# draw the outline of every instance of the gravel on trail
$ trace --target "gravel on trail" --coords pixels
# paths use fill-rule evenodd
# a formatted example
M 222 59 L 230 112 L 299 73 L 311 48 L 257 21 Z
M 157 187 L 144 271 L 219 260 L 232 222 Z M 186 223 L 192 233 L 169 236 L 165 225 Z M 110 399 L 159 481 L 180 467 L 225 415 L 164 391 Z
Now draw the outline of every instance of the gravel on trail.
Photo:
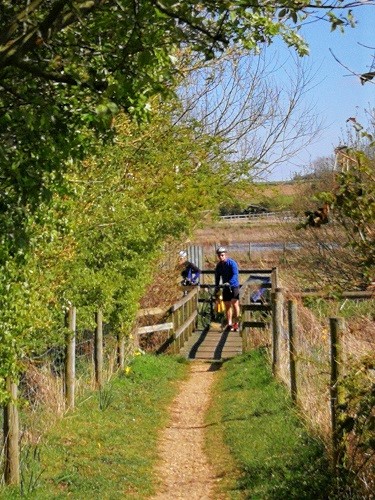
M 204 452 L 204 416 L 210 402 L 211 392 L 211 387 L 215 377 L 216 371 L 210 363 L 193 361 L 191 365 L 189 378 L 182 382 L 179 393 L 172 403 L 170 410 L 170 421 L 166 429 L 162 432 L 159 443 L 159 449 L 160 462 L 157 468 L 157 472 L 159 479 L 159 491 L 152 500 L 184 499 L 195 500 L 213 500 L 214 485 L 217 479 L 211 466 Z

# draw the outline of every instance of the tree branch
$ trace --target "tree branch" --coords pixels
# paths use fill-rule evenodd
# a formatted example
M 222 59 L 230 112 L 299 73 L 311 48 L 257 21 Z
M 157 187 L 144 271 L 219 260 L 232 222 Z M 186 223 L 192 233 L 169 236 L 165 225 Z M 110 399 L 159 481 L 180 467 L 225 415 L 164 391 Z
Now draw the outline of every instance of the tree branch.
M 13 65 L 13 66 L 18 68 L 25 72 L 38 77 L 48 80 L 57 82 L 64 83 L 71 85 L 79 85 L 80 82 L 69 75 L 56 72 L 49 72 L 45 71 L 39 67 L 22 60 L 16 60 Z
M 0 39 L 0 44 L 5 44 L 17 29 L 21 23 L 26 21 L 34 11 L 38 9 L 39 5 L 46 0 L 35 0 L 30 4 L 28 5 L 26 9 L 25 9 L 15 17 L 15 18 L 8 26 L 3 28 L 2 36 L 1 34 Z
M 27 32 L 12 40 L 5 39 L 0 47 L 0 67 L 15 65 L 15 61 L 20 60 L 29 51 L 37 46 L 39 42 L 45 43 L 51 38 L 53 34 L 76 22 L 81 14 L 86 14 L 93 11 L 107 0 L 90 0 L 88 1 L 82 0 L 78 6 L 74 9 L 69 10 L 64 13 L 67 4 L 66 0 L 58 0 L 53 6 L 42 22 L 28 30 Z M 38 2 L 34 5 L 34 10 L 39 6 Z M 19 20 L 13 22 L 13 28 Z M 20 18 L 24 19 L 24 13 Z
M 189 26 L 194 30 L 199 32 L 203 34 L 207 37 L 214 42 L 220 42 L 224 44 L 224 45 L 228 45 L 229 41 L 221 34 L 218 31 L 215 35 L 206 29 L 201 25 L 194 24 L 190 20 L 183 16 L 179 14 L 169 10 L 164 7 L 156 0 L 152 0 L 152 3 L 156 9 L 163 13 L 169 17 L 177 20 L 184 23 Z

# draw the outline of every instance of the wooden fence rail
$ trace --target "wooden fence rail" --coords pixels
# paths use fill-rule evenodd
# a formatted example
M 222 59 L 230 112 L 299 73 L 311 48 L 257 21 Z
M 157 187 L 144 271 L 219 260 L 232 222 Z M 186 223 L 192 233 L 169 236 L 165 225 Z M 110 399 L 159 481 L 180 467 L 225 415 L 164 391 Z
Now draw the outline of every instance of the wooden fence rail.
M 298 376 L 306 362 L 318 363 L 314 357 L 323 345 L 319 345 L 312 353 L 312 359 L 308 361 L 309 355 L 303 346 L 305 341 L 304 335 L 298 326 L 298 304 L 295 298 L 289 299 L 284 308 L 284 291 L 279 287 L 271 294 L 272 306 L 272 321 L 270 354 L 273 374 L 283 380 L 290 389 L 291 397 L 294 402 L 298 404 L 303 403 L 299 392 L 309 393 L 314 380 L 308 380 L 303 392 L 299 389 L 301 381 Z M 339 475 L 347 452 L 343 426 L 341 425 L 343 417 L 342 411 L 344 401 L 342 384 L 345 377 L 343 350 L 343 346 L 346 329 L 343 318 L 329 318 L 328 332 L 330 353 L 326 353 L 325 362 L 329 364 L 328 371 L 317 364 L 317 370 L 320 374 L 324 371 L 330 373 L 329 384 L 329 390 L 330 422 L 328 422 L 331 432 L 332 465 L 337 475 Z M 282 374 L 280 365 L 282 356 L 284 363 L 287 363 L 287 368 Z M 287 317 L 288 326 L 283 325 Z M 320 395 L 324 401 L 324 394 Z
M 255 214 L 239 214 L 225 215 L 220 217 L 221 220 L 241 220 L 246 219 L 253 220 L 266 219 L 269 223 L 270 220 L 283 221 L 287 222 L 288 221 L 293 221 L 298 219 L 293 212 L 289 211 L 285 211 L 283 212 L 270 212 Z
M 194 287 L 186 296 L 171 307 L 171 315 L 174 326 L 174 352 L 179 352 L 192 333 L 196 329 L 197 323 L 197 308 L 199 287 Z
M 297 300 L 293 298 L 287 301 L 287 315 L 284 310 L 284 291 L 279 287 L 277 267 L 270 269 L 259 269 L 241 270 L 240 273 L 250 275 L 240 289 L 240 299 L 243 316 L 242 331 L 244 351 L 250 347 L 249 340 L 254 329 L 260 328 L 267 333 L 272 326 L 271 345 L 272 370 L 275 375 L 280 376 L 280 368 L 281 350 L 286 348 L 289 361 L 289 382 L 292 400 L 299 404 L 299 390 L 298 371 L 301 355 L 297 348 L 298 324 Z M 139 335 L 155 332 L 168 331 L 170 352 L 178 353 L 197 326 L 199 287 L 192 287 L 188 293 L 166 311 L 156 308 L 141 312 L 137 316 L 166 313 L 167 321 L 159 324 L 140 327 L 135 333 Z M 330 384 L 331 419 L 333 458 L 335 467 L 339 467 L 343 456 L 343 437 L 340 433 L 339 418 L 342 372 L 341 341 L 345 327 L 341 318 L 330 318 L 330 345 L 331 349 L 330 362 L 331 375 Z M 4 408 L 3 430 L 4 434 L 4 480 L 6 484 L 18 485 L 20 480 L 19 449 L 19 426 L 17 406 L 17 383 L 9 378 L 7 384 L 11 398 Z M 76 309 L 72 305 L 67 312 L 65 320 L 67 329 L 66 337 L 64 384 L 65 405 L 67 409 L 73 409 L 75 405 L 76 324 Z M 103 314 L 99 310 L 95 315 L 96 326 L 93 339 L 95 380 L 97 388 L 101 389 L 103 382 Z M 267 288 L 267 300 L 263 303 L 250 303 L 251 279 L 253 275 L 270 276 L 271 282 Z M 117 334 L 117 365 L 119 369 L 124 369 L 125 349 L 125 341 L 123 335 Z M 357 293 L 345 292 L 341 295 L 350 298 L 357 297 Z M 369 294 L 360 294 L 360 298 L 373 297 L 373 292 Z M 260 319 L 257 315 L 264 313 L 268 318 Z M 214 270 L 205 270 L 203 274 L 213 274 Z M 283 325 L 286 317 L 289 326 Z
M 191 288 L 185 296 L 169 308 L 166 314 L 169 318 L 169 322 L 154 324 L 137 328 L 136 335 L 148 334 L 157 332 L 166 331 L 171 332 L 164 345 L 170 347 L 173 352 L 177 353 L 188 339 L 196 327 L 198 314 L 197 309 L 199 287 L 196 286 Z M 157 307 L 153 312 L 158 313 L 163 311 Z M 140 312 L 139 317 L 147 315 L 147 312 Z

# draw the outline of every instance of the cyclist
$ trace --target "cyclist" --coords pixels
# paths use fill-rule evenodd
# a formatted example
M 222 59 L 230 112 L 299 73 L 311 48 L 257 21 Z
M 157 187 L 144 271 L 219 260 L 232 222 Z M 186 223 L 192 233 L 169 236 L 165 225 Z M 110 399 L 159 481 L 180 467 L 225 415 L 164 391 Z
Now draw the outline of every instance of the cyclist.
M 232 331 L 238 331 L 239 325 L 238 325 L 240 313 L 239 302 L 239 290 L 240 290 L 238 266 L 236 261 L 227 257 L 227 251 L 225 247 L 220 247 L 215 251 L 219 260 L 216 266 L 215 271 L 215 291 L 217 295 L 219 292 L 220 279 L 223 285 L 223 300 L 225 305 L 225 309 L 227 322 L 227 327 Z
M 200 273 L 200 269 L 196 265 L 191 262 L 187 260 L 187 253 L 184 251 L 179 251 L 179 268 L 181 269 L 181 273 L 182 279 L 181 283 L 183 286 L 192 285 L 197 285 L 199 282 Z

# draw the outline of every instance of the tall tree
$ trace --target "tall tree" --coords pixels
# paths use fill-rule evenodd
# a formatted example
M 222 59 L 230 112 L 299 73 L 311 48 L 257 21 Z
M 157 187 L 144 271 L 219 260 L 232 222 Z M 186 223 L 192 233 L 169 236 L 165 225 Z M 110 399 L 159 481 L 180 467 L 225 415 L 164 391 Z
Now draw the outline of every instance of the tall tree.
M 226 152 L 232 166 L 228 180 L 242 177 L 260 177 L 279 163 L 286 161 L 313 140 L 320 129 L 320 125 L 314 117 L 313 108 L 304 97 L 313 83 L 314 76 L 311 71 L 300 59 L 290 56 L 288 62 L 277 57 L 274 52 L 268 53 L 267 48 L 263 48 L 261 54 L 249 56 L 246 52 L 236 50 L 228 51 L 221 57 L 202 64 L 193 64 L 191 69 L 187 66 L 186 75 L 179 93 L 183 103 L 183 117 L 193 117 L 201 123 L 203 129 L 211 135 L 222 139 L 222 150 Z
M 267 0 L 242 2 L 211 0 L 203 3 L 193 0 L 187 2 L 148 0 L 79 0 L 72 2 L 57 0 L 41 0 L 14 2 L 3 0 L 0 4 L 0 15 L 2 26 L 0 38 L 0 135 L 1 139 L 0 167 L 4 196 L 3 205 L 28 202 L 36 204 L 56 188 L 56 172 L 61 172 L 66 161 L 84 156 L 96 134 L 107 135 L 113 133 L 112 117 L 121 107 L 138 118 L 143 118 L 148 114 L 151 95 L 170 93 L 178 73 L 179 61 L 178 49 L 187 47 L 204 58 L 213 58 L 231 45 L 238 45 L 250 50 L 256 50 L 260 44 L 270 43 L 275 36 L 281 36 L 288 45 L 295 47 L 300 54 L 307 53 L 307 47 L 298 34 L 299 24 L 309 16 L 326 14 L 334 27 L 351 21 L 351 8 L 362 3 L 337 0 L 322 5 L 320 1 L 304 2 L 285 0 L 274 3 Z M 346 18 L 334 14 L 336 8 L 341 12 L 348 11 Z
M 229 47 L 238 45 L 249 50 L 256 50 L 259 44 L 270 43 L 275 36 L 280 36 L 301 54 L 307 53 L 306 45 L 298 34 L 299 24 L 309 16 L 326 14 L 334 27 L 351 21 L 351 12 L 341 19 L 333 13 L 336 7 L 340 11 L 363 3 L 336 0 L 324 5 L 318 0 L 309 3 L 284 0 L 280 2 L 209 0 L 203 4 L 197 1 L 151 0 L 2 0 L 0 4 L 0 200 L 0 251 L 1 343 L 0 364 L 4 374 L 14 371 L 16 355 L 23 353 L 24 339 L 36 329 L 31 319 L 42 317 L 42 293 L 51 282 L 51 303 L 55 300 L 53 289 L 59 287 L 59 271 L 52 266 L 75 255 L 75 242 L 72 236 L 67 204 L 70 196 L 78 191 L 70 181 L 70 167 L 94 151 L 99 139 L 112 139 L 116 133 L 115 115 L 122 109 L 140 121 L 149 117 L 153 95 L 169 96 L 180 78 L 180 56 L 187 48 L 204 59 L 213 58 Z M 148 203 L 159 211 L 167 191 L 165 187 Z M 44 285 L 40 269 L 49 269 Z M 37 340 L 37 335 L 30 335 L 31 343 Z

